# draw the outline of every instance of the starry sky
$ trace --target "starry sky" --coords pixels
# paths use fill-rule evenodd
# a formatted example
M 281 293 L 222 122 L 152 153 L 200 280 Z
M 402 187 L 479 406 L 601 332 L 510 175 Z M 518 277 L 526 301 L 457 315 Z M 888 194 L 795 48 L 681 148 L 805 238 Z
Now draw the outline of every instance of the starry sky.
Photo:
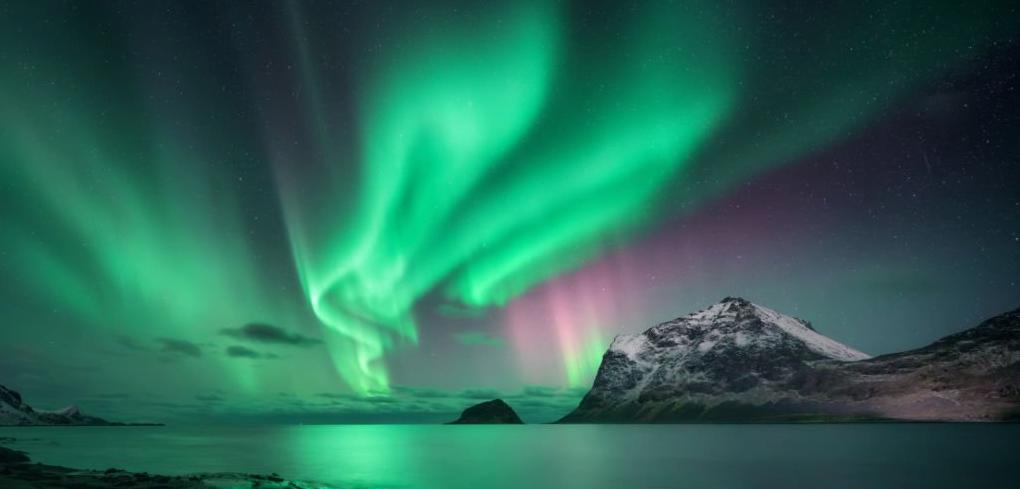
M 114 419 L 183 422 L 411 422 L 444 420 L 470 403 L 501 396 L 530 421 L 554 420 L 578 403 L 614 335 L 636 332 L 735 295 L 810 321 L 822 333 L 873 355 L 917 347 L 1020 305 L 1020 12 L 1013 2 L 672 2 L 66 2 L 0 2 L 0 381 L 42 409 L 77 403 L 88 412 Z

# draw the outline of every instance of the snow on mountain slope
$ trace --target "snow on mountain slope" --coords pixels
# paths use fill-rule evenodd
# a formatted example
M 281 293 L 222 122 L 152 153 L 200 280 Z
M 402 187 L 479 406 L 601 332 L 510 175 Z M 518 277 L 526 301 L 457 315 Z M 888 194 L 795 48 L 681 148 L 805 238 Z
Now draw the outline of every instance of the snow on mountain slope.
M 983 420 L 1020 418 L 1020 310 L 1003 314 L 965 332 L 944 338 L 925 348 L 874 358 L 822 335 L 808 323 L 739 298 L 727 298 L 707 309 L 654 326 L 640 334 L 617 336 L 604 356 L 591 390 L 563 422 L 636 422 L 843 419 Z
M 829 338 L 814 331 L 812 327 L 802 320 L 781 314 L 775 311 L 758 305 L 752 304 L 758 316 L 765 321 L 777 326 L 785 332 L 803 341 L 809 349 L 824 356 L 841 361 L 855 361 L 870 358 L 870 356 Z
M 110 423 L 102 419 L 82 414 L 77 406 L 73 405 L 63 409 L 54 411 L 44 411 L 36 410 L 23 401 L 21 395 L 17 392 L 0 385 L 0 426 L 47 425 L 109 425 Z
M 823 357 L 843 361 L 855 361 L 871 357 L 818 333 L 806 322 L 738 298 L 726 298 L 721 302 L 701 311 L 660 324 L 643 333 L 617 336 L 609 350 L 622 353 L 637 363 L 647 362 L 647 354 L 658 346 L 668 347 L 670 355 L 681 356 L 710 353 L 715 347 L 764 348 L 795 340 L 803 345 L 806 349 Z M 699 338 L 698 343 L 692 343 L 692 338 Z
M 761 387 L 797 369 L 803 362 L 825 360 L 852 361 L 870 358 L 865 354 L 818 333 L 807 323 L 741 299 L 729 297 L 709 308 L 655 326 L 639 334 L 619 336 L 615 338 L 604 359 L 593 392 L 604 393 L 619 401 L 635 402 L 652 398 L 666 398 L 681 392 L 709 393 L 744 392 L 757 388 L 761 397 L 768 397 L 768 390 Z

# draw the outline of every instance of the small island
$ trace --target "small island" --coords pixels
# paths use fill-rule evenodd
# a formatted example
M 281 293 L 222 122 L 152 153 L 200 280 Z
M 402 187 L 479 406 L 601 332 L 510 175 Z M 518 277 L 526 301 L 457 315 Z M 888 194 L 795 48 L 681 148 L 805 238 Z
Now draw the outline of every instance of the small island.
M 465 409 L 457 420 L 447 423 L 448 424 L 525 424 L 516 413 L 506 402 L 501 399 L 492 400 L 473 405 Z

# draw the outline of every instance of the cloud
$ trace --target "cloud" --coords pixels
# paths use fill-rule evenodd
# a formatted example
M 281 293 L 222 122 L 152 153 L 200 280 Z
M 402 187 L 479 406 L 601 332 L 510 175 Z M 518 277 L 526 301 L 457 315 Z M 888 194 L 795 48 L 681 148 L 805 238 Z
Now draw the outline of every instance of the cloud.
M 502 338 L 493 336 L 485 332 L 479 331 L 464 331 L 453 334 L 455 340 L 464 345 L 482 345 L 498 347 L 502 347 L 505 343 Z
M 578 404 L 576 400 L 572 400 L 556 397 L 558 398 L 527 398 L 513 401 L 514 406 L 522 408 L 554 409 L 565 413 Z
M 460 392 L 460 396 L 458 397 L 469 399 L 492 399 L 501 397 L 499 391 L 488 389 L 468 389 Z
M 304 336 L 296 333 L 291 333 L 281 328 L 267 324 L 257 323 L 250 323 L 238 328 L 228 328 L 221 330 L 222 334 L 245 340 L 264 343 L 287 345 L 301 347 L 308 347 L 322 344 L 321 340 Z
M 143 345 L 133 338 L 125 335 L 121 335 L 117 337 L 117 343 L 126 349 L 136 351 L 149 351 L 150 349 Z
M 300 394 L 281 392 L 271 395 L 259 395 L 227 394 L 215 391 L 206 391 L 175 408 L 170 404 L 165 405 L 166 416 L 184 419 L 271 420 L 291 423 L 295 422 L 312 423 L 444 422 L 454 419 L 465 407 L 494 398 L 504 398 L 526 420 L 532 422 L 554 421 L 576 407 L 580 397 L 575 395 L 575 390 L 562 387 L 534 385 L 522 387 L 518 390 L 501 392 L 491 389 L 448 390 L 428 387 L 394 386 L 388 392 L 379 391 L 362 394 L 341 391 Z
M 202 350 L 197 344 L 184 340 L 169 338 L 161 338 L 157 340 L 162 346 L 160 351 L 180 356 L 201 357 L 202 355 Z
M 526 386 L 521 393 L 525 396 L 534 397 L 552 397 L 560 395 L 560 389 L 552 387 L 542 386 Z
M 589 392 L 589 387 L 558 387 L 538 385 L 530 385 L 524 387 L 519 394 L 507 396 L 509 398 L 550 398 L 557 397 L 571 399 L 579 399 Z
M 396 404 L 401 403 L 401 400 L 393 397 L 387 396 L 369 396 L 362 399 L 363 402 L 374 404 Z
M 462 390 L 400 385 L 394 385 L 387 392 L 380 391 L 363 394 L 341 391 L 329 391 L 295 397 L 264 396 L 242 400 L 230 399 L 231 409 L 241 409 L 246 415 L 309 422 L 442 422 L 454 419 L 465 407 L 495 398 L 505 399 L 526 420 L 538 422 L 554 421 L 575 408 L 580 398 L 576 390 L 558 386 L 531 385 L 512 391 L 479 388 Z
M 410 397 L 421 398 L 445 398 L 454 397 L 455 395 L 448 392 L 430 388 L 423 388 L 403 386 L 392 386 L 391 389 L 395 392 L 403 394 Z
M 231 357 L 238 358 L 249 358 L 254 359 L 263 358 L 265 355 L 247 347 L 238 345 L 233 345 L 226 348 L 226 354 Z
M 315 394 L 319 397 L 330 399 L 352 400 L 356 400 L 360 397 L 358 395 L 351 393 L 338 393 L 323 392 L 321 393 Z

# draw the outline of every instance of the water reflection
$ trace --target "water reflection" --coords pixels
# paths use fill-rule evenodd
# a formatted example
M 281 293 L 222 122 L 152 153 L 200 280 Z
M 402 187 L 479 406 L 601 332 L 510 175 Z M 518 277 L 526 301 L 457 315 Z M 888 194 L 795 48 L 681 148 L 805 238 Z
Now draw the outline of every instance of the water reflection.
M 111 467 L 169 475 L 202 472 L 278 473 L 295 480 L 315 481 L 341 488 L 568 488 L 784 488 L 907 488 L 1012 487 L 1011 473 L 1020 445 L 1020 425 L 882 424 L 874 425 L 575 425 L 475 426 L 375 425 L 240 427 L 0 428 L 0 437 L 15 437 L 12 447 L 29 452 L 36 462 L 101 470 Z

